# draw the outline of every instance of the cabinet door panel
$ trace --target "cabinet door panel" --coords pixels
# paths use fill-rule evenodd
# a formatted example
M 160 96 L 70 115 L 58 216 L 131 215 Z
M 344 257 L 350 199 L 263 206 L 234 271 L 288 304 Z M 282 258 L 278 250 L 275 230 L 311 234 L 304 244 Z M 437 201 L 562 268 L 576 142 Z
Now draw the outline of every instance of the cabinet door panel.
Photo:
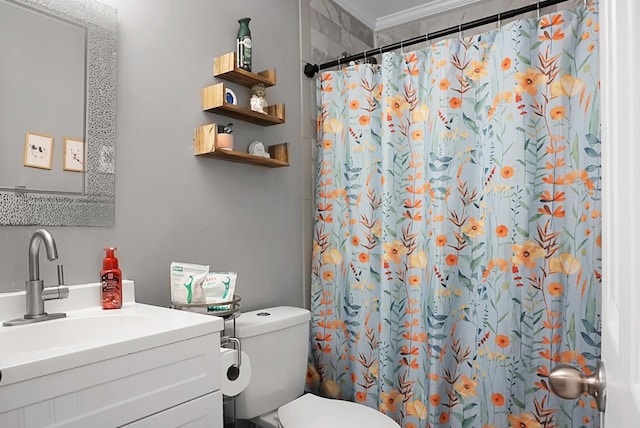
M 156 428 L 161 426 L 168 428 L 223 428 L 223 423 L 222 392 L 218 391 L 182 404 L 172 408 L 127 425 L 126 428 Z

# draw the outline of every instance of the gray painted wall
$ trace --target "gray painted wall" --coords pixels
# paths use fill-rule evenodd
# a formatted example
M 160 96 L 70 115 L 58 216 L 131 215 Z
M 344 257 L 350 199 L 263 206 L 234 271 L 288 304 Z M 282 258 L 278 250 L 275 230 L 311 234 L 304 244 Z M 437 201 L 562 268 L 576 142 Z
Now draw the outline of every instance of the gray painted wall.
M 297 0 L 261 0 L 259 9 L 254 1 L 215 2 L 208 0 L 101 0 L 118 10 L 119 27 L 117 85 L 116 219 L 114 228 L 47 228 L 55 236 L 67 284 L 96 282 L 102 265 L 103 247 L 115 245 L 124 277 L 135 280 L 138 301 L 165 306 L 169 304 L 169 265 L 173 261 L 209 264 L 212 270 L 238 272 L 237 293 L 242 296 L 242 309 L 246 310 L 278 304 L 303 305 L 303 178 L 310 173 L 302 165 L 301 126 L 299 7 Z M 219 82 L 212 75 L 212 61 L 215 56 L 234 50 L 238 18 L 251 17 L 254 71 L 276 68 L 278 85 L 267 89 L 266 97 L 270 104 L 286 104 L 286 124 L 265 128 L 201 111 L 200 88 Z M 235 149 L 245 149 L 255 138 L 267 144 L 289 142 L 291 167 L 273 169 L 194 157 L 192 140 L 195 127 L 209 123 L 235 123 Z M 0 291 L 21 290 L 28 274 L 28 241 L 36 227 L 5 227 L 0 227 Z M 55 262 L 48 262 L 41 251 L 41 277 L 48 285 L 55 281 Z M 249 91 L 230 84 L 242 102 L 248 102 Z

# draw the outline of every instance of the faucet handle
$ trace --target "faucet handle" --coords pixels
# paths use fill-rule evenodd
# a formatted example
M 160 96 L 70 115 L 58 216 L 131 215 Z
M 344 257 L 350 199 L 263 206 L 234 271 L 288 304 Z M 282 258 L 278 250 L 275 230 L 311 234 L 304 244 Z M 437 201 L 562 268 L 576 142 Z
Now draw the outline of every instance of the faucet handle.
M 42 300 L 47 300 L 62 299 L 68 298 L 69 294 L 69 289 L 65 286 L 52 286 L 43 288 L 42 293 Z
M 58 284 L 57 286 L 45 287 L 42 292 L 42 300 L 63 299 L 68 298 L 69 294 L 69 290 L 67 286 L 64 286 L 64 278 L 63 265 L 58 263 L 57 268 Z
M 63 266 L 62 264 L 58 264 L 57 267 L 58 285 L 63 285 L 64 283 L 64 275 Z

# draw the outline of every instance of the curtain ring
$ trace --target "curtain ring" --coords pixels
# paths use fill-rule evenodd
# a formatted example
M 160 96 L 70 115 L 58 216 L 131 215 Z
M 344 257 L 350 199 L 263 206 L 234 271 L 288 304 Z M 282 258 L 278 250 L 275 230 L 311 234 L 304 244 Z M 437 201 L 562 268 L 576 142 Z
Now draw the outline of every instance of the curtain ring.
M 540 2 L 538 1 L 536 5 L 537 13 L 537 18 L 540 19 Z
M 461 41 L 463 37 L 462 32 L 462 24 L 459 24 L 459 38 Z
M 364 64 L 367 64 L 367 50 L 365 50 L 364 53 Z
M 500 30 L 502 25 L 501 22 L 501 13 L 499 13 L 498 16 L 498 29 Z
M 400 42 L 401 46 L 401 55 L 404 56 L 404 41 L 402 41 Z

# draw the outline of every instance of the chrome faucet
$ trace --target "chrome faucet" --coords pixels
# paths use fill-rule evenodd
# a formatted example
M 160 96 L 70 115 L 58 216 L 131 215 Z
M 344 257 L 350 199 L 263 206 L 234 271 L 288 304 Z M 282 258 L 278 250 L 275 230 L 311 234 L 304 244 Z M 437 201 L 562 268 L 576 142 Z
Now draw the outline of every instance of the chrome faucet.
M 63 299 L 68 297 L 69 293 L 68 287 L 64 286 L 62 265 L 58 265 L 58 285 L 45 288 L 43 282 L 39 277 L 39 254 L 40 244 L 44 243 L 48 259 L 52 261 L 58 258 L 56 243 L 52 235 L 44 229 L 39 229 L 32 235 L 29 246 L 29 280 L 25 282 L 26 294 L 26 313 L 23 317 L 3 322 L 3 326 L 11 326 L 37 322 L 53 319 L 65 317 L 66 313 L 51 313 L 49 314 L 44 311 L 44 300 Z

